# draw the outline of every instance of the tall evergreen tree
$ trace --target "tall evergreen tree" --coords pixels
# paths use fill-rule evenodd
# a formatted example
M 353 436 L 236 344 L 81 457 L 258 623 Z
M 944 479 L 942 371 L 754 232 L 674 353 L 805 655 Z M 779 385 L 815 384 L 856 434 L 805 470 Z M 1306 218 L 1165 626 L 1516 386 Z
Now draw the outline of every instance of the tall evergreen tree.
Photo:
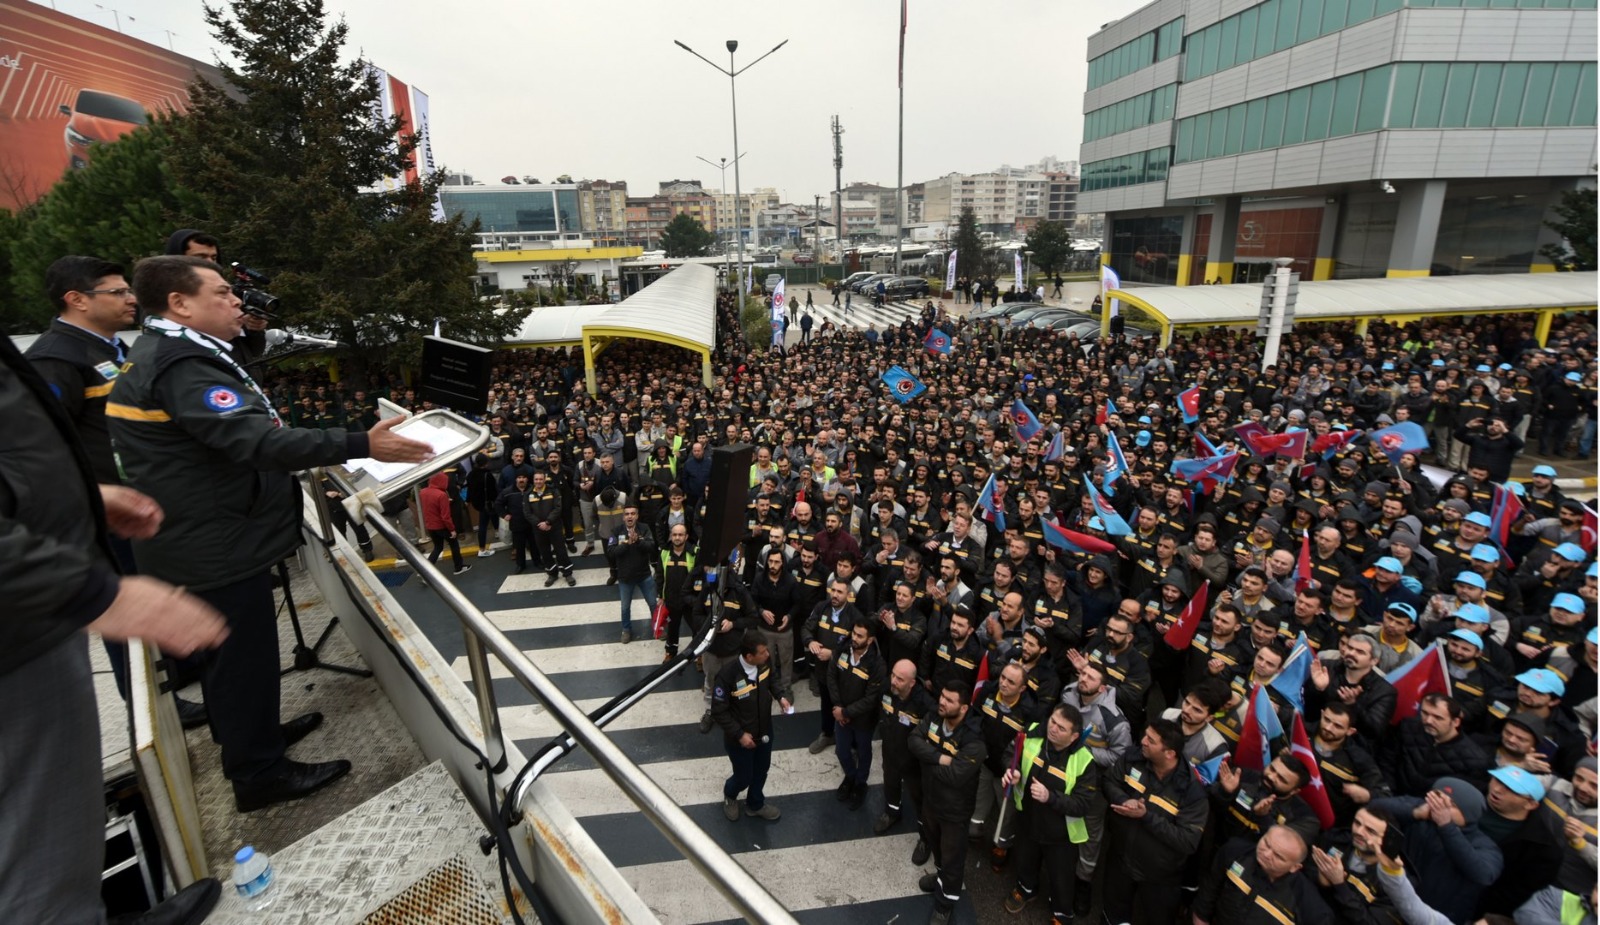
M 970 280 L 982 277 L 985 269 L 984 248 L 973 209 L 968 206 L 963 208 L 959 216 L 957 228 L 952 244 L 957 250 L 957 276 Z
M 1043 274 L 1050 275 L 1065 264 L 1071 253 L 1072 243 L 1070 229 L 1064 222 L 1054 221 L 1042 221 L 1029 232 L 1025 242 L 1025 248 L 1034 252 L 1031 259 L 1034 268 Z
M 387 181 L 404 176 L 418 141 L 414 135 L 399 136 L 399 118 L 381 119 L 378 78 L 364 59 L 340 62 L 348 31 L 342 20 L 329 24 L 322 0 L 236 0 L 229 9 L 205 7 L 207 23 L 234 61 L 221 64 L 227 87 L 197 81 L 191 88 L 191 113 L 177 124 L 171 160 L 176 178 L 206 201 L 211 221 L 195 216 L 193 224 L 219 236 L 225 260 L 239 260 L 273 277 L 272 293 L 282 299 L 283 322 L 330 334 L 348 344 L 349 376 L 361 376 L 366 365 L 414 361 L 435 317 L 442 317 L 448 337 L 488 345 L 518 329 L 524 312 L 497 313 L 475 298 L 471 283 L 477 268 L 470 244 L 476 228 L 456 218 L 435 222 L 430 211 L 445 175 L 439 170 L 410 185 Z
M 660 241 L 660 246 L 669 258 L 702 256 L 715 240 L 715 235 L 706 229 L 702 223 L 687 213 L 680 212 L 664 227 Z
M 1563 190 L 1559 202 L 1552 207 L 1557 219 L 1543 223 L 1563 236 L 1562 244 L 1545 244 L 1539 252 L 1548 258 L 1560 269 L 1583 271 L 1596 270 L 1596 194 L 1594 189 Z

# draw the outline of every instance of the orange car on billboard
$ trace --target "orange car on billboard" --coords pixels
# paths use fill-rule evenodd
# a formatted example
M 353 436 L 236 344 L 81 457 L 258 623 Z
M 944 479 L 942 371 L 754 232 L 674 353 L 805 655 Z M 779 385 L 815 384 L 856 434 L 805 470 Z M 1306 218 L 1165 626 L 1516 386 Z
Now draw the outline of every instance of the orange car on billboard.
M 73 104 L 61 104 L 59 112 L 70 117 L 63 134 L 71 168 L 75 169 L 87 167 L 93 146 L 114 141 L 149 121 L 143 105 L 134 100 L 94 89 L 80 89 Z

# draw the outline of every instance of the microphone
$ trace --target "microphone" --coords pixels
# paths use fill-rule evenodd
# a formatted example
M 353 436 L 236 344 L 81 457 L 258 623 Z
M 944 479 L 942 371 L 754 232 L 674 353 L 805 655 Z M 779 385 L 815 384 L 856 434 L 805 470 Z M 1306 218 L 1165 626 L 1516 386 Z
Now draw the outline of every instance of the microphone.
M 328 349 L 338 349 L 346 346 L 340 341 L 303 334 L 294 333 L 281 329 L 269 329 L 264 332 L 265 339 L 268 347 L 289 346 L 301 346 L 318 347 Z

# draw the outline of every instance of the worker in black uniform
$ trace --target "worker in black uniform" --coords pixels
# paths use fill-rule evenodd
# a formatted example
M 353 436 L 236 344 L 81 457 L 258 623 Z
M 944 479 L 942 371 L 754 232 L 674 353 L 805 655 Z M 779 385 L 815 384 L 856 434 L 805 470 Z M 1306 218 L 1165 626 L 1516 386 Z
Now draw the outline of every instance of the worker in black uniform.
M 836 725 L 832 711 L 833 705 L 826 681 L 827 667 L 838 653 L 848 647 L 850 628 L 863 617 L 861 612 L 848 601 L 850 581 L 837 577 L 830 580 L 827 589 L 828 598 L 813 610 L 803 630 L 803 639 L 814 666 L 813 675 L 821 699 L 819 736 L 808 747 L 810 754 L 818 754 L 835 744 Z
M 712 710 L 715 681 L 723 664 L 738 655 L 748 630 L 754 627 L 758 618 L 754 601 L 737 574 L 738 568 L 735 563 L 724 569 L 718 569 L 714 561 L 702 560 L 700 573 L 688 592 L 693 600 L 690 617 L 694 625 L 704 627 L 708 621 L 715 621 L 711 643 L 700 658 L 705 679 L 703 693 L 706 708 L 699 722 L 700 734 L 708 734 L 715 722 Z
M 136 301 L 120 266 L 96 257 L 64 256 L 46 268 L 45 288 L 59 315 L 28 349 L 25 355 L 64 409 L 89 459 L 95 479 L 99 484 L 121 484 L 104 412 L 107 397 L 126 360 L 127 346 L 117 335 L 135 325 Z M 120 642 L 105 642 L 118 691 L 125 699 L 128 693 L 126 648 Z M 130 542 L 113 535 L 109 538 L 113 552 L 124 575 L 135 571 Z M 179 713 L 186 729 L 205 724 L 204 706 L 179 699 Z
M 1012 858 L 1017 872 L 1016 886 L 1003 904 L 1007 912 L 1017 914 L 1037 896 L 1041 878 L 1041 863 L 1050 909 L 1056 921 L 1069 922 L 1073 919 L 1079 847 L 1089 840 L 1085 817 L 1101 803 L 1098 766 L 1081 735 L 1085 721 L 1080 711 L 1070 704 L 1057 704 L 1045 721 L 1030 726 L 1019 753 L 1014 742 L 1008 749 L 1003 780 L 1012 801 L 1010 809 L 1018 814 Z
M 939 689 L 936 713 L 925 718 L 910 737 L 909 748 L 922 769 L 924 801 L 917 806 L 924 841 L 931 847 L 937 871 L 924 874 L 919 881 L 920 890 L 934 894 L 934 908 L 929 925 L 946 925 L 960 897 L 968 843 L 966 827 L 974 806 L 981 767 L 987 753 L 977 724 L 967 722 L 971 687 L 953 679 Z
M 364 433 L 284 427 L 262 390 L 230 354 L 229 342 L 240 334 L 240 302 L 218 266 L 201 258 L 162 256 L 139 262 L 133 286 L 147 315 L 144 335 L 130 351 L 128 368 L 117 377 L 106 409 L 113 439 L 129 485 L 151 496 L 167 514 L 161 533 L 134 544 L 140 571 L 188 588 L 226 616 L 231 636 L 208 660 L 203 683 L 213 733 L 221 745 L 222 764 L 241 813 L 308 795 L 349 772 L 347 760 L 309 764 L 287 760 L 284 749 L 320 725 L 321 714 L 308 714 L 280 727 L 278 640 L 270 569 L 300 546 L 301 505 L 291 471 L 364 457 L 393 462 L 422 462 L 432 454 L 429 445 L 392 433 L 395 417 Z
M 1323 832 L 1312 852 L 1316 878 L 1324 901 L 1333 911 L 1339 922 L 1355 925 L 1400 925 L 1402 918 L 1379 881 L 1380 852 L 1393 820 L 1385 810 L 1362 807 L 1353 815 L 1348 828 L 1339 827 Z M 1391 843 L 1390 850 L 1397 852 L 1397 846 Z
M 545 587 L 551 587 L 560 575 L 565 578 L 569 586 L 576 586 L 573 568 L 564 540 L 565 526 L 562 495 L 549 484 L 546 470 L 535 470 L 530 488 L 524 499 L 523 516 L 531 524 L 538 558 L 547 574 Z
M 496 505 L 511 534 L 514 553 L 514 573 L 521 575 L 530 556 L 536 569 L 542 569 L 542 554 L 534 540 L 534 525 L 527 519 L 525 503 L 531 488 L 531 474 L 518 472 L 515 476 L 513 484 L 500 493 Z
M 1273 825 L 1256 842 L 1240 841 L 1220 851 L 1212 873 L 1202 884 L 1193 907 L 1193 925 L 1282 925 L 1285 921 L 1303 925 L 1333 925 L 1333 915 L 1319 895 L 1313 880 L 1299 874 L 1308 856 L 1308 844 L 1298 832 L 1284 825 Z
M 0 419 L 5 429 L 5 451 L 0 453 L 0 599 L 5 600 L 5 618 L 0 621 L 0 703 L 5 704 L 3 732 L 7 745 L 0 752 L 0 903 L 6 922 L 104 922 L 100 889 L 106 819 L 98 712 L 84 631 L 121 641 L 137 637 L 176 656 L 219 644 L 226 632 L 221 617 L 196 597 L 149 576 L 119 576 L 107 540 L 109 529 L 128 537 L 149 536 L 161 526 L 163 511 L 147 497 L 116 484 L 98 484 L 93 466 L 53 391 L 6 337 L 0 335 Z M 218 881 L 204 877 L 148 913 L 150 920 L 185 925 L 201 922 L 219 900 Z
M 835 796 L 852 810 L 859 809 L 865 800 L 872 763 L 871 741 L 880 711 L 879 700 L 885 687 L 888 670 L 874 640 L 871 625 L 863 618 L 851 626 L 848 646 L 837 652 L 829 666 L 826 682 L 832 703 L 836 742 L 835 751 L 844 776 Z
M 777 807 L 766 802 L 763 791 L 771 761 L 772 743 L 772 708 L 775 698 L 783 710 L 789 710 L 790 700 L 776 697 L 773 685 L 776 677 L 770 665 L 771 652 L 762 634 L 746 632 L 736 657 L 727 660 L 716 673 L 712 696 L 711 715 L 724 732 L 724 742 L 733 770 L 723 787 L 723 809 L 729 821 L 737 821 L 740 815 L 739 793 L 746 792 L 745 808 L 751 816 L 775 822 L 782 815 Z
M 663 661 L 668 661 L 677 655 L 684 619 L 692 608 L 691 590 L 696 573 L 696 551 L 688 546 L 688 526 L 681 522 L 668 527 L 665 543 L 659 552 L 659 575 L 660 599 L 667 608 L 667 621 L 664 632 L 665 650 Z
M 917 681 L 916 664 L 907 658 L 892 665 L 887 688 L 880 700 L 880 731 L 885 803 L 885 810 L 874 823 L 874 834 L 885 834 L 901 820 L 903 795 L 908 793 L 918 806 L 922 806 L 921 767 L 910 754 L 909 739 L 913 731 L 935 708 L 935 699 Z M 931 848 L 920 838 L 913 855 L 914 864 L 925 863 Z
M 1177 725 L 1168 719 L 1151 720 L 1140 741 L 1140 754 L 1103 778 L 1102 787 L 1110 807 L 1108 857 L 1119 861 L 1109 864 L 1103 890 L 1104 915 L 1108 922 L 1172 922 L 1180 901 L 1182 873 L 1189 859 L 1198 849 L 1208 816 L 1206 791 L 1187 762 L 1179 759 L 1184 739 Z

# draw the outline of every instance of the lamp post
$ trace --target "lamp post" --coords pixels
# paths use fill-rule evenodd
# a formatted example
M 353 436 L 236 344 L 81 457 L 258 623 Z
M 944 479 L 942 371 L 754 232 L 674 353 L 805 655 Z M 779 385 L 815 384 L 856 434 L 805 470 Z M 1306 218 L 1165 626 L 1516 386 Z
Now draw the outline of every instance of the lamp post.
M 1025 291 L 1025 295 L 1031 295 L 1032 290 L 1029 284 L 1029 278 L 1031 270 L 1031 258 L 1034 253 L 1032 250 L 1024 250 L 1023 253 L 1025 258 L 1023 282 L 1023 287 Z
M 730 57 L 730 65 L 725 68 L 709 60 L 682 42 L 674 39 L 674 44 L 703 61 L 730 78 L 730 97 L 732 113 L 733 149 L 738 152 L 736 88 L 736 77 L 788 43 L 786 39 L 768 52 L 741 68 L 735 66 L 733 57 L 738 45 L 738 40 L 727 40 L 725 44 Z M 734 159 L 735 179 L 735 222 L 738 240 L 740 283 L 739 291 L 742 296 L 744 289 L 742 283 L 745 267 L 744 232 L 738 213 L 742 204 L 742 191 L 738 158 Z
M 722 195 L 726 195 L 725 172 L 729 162 L 727 158 L 723 157 L 719 159 L 720 163 L 713 162 L 705 157 L 696 155 L 696 158 L 718 169 L 721 176 L 719 187 Z M 725 266 L 723 279 L 728 280 L 732 275 L 728 267 L 728 251 L 724 245 Z M 736 193 L 733 213 L 737 232 L 738 216 L 738 198 Z M 741 152 L 736 154 L 733 162 L 737 171 L 737 163 L 743 157 L 745 152 Z M 721 232 L 719 227 L 719 238 Z

